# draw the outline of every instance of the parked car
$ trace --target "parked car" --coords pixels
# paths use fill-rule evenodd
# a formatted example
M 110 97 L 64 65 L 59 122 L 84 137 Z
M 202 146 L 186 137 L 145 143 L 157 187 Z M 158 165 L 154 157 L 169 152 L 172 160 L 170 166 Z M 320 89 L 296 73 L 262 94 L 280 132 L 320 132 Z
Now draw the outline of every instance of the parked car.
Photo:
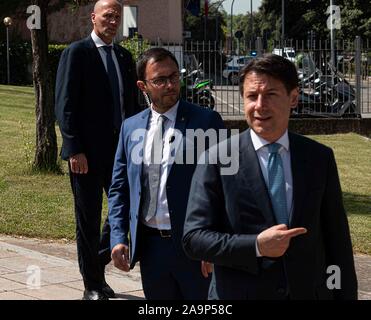
M 274 54 L 282 56 L 285 58 L 293 62 L 295 62 L 295 56 L 296 56 L 294 48 L 290 47 L 284 47 L 284 54 L 282 55 L 282 48 L 274 48 L 272 52 Z
M 233 85 L 238 85 L 239 81 L 239 79 L 238 75 L 241 68 L 247 64 L 250 60 L 254 58 L 253 56 L 231 56 L 227 61 L 225 65 L 225 67 L 222 73 L 223 77 L 227 79 L 228 79 L 229 83 Z

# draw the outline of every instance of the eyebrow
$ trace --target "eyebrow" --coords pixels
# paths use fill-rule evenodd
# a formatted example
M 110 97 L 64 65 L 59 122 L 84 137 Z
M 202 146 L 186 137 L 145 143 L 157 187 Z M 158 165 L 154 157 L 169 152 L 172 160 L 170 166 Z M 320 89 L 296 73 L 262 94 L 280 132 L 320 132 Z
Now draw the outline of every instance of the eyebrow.
M 171 75 L 167 75 L 159 76 L 152 79 L 167 78 L 180 74 L 176 71 L 170 74 Z
M 268 92 L 274 92 L 279 90 L 276 88 L 271 88 L 265 91 Z M 245 92 L 254 93 L 258 91 L 255 89 L 250 89 L 252 90 L 248 90 Z

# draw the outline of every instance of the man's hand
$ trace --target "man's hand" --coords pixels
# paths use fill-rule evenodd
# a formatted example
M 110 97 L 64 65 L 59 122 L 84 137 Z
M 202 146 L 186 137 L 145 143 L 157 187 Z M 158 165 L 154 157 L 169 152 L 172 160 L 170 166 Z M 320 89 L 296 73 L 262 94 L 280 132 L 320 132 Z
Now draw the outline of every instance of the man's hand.
M 70 167 L 72 172 L 78 174 L 84 174 L 88 173 L 88 164 L 87 159 L 84 153 L 80 153 L 75 155 L 74 155 L 69 158 Z
M 130 269 L 129 253 L 129 249 L 127 245 L 122 244 L 118 244 L 112 249 L 111 256 L 115 267 L 123 271 L 128 272 Z
M 213 264 L 205 261 L 201 261 L 201 270 L 202 274 L 206 279 L 208 276 L 208 274 L 213 272 Z
M 257 238 L 257 242 L 258 248 L 262 256 L 269 257 L 279 257 L 283 255 L 286 251 L 288 249 L 291 238 L 298 236 L 307 232 L 306 228 L 295 228 L 288 230 L 286 224 L 280 224 L 267 229 L 260 233 Z

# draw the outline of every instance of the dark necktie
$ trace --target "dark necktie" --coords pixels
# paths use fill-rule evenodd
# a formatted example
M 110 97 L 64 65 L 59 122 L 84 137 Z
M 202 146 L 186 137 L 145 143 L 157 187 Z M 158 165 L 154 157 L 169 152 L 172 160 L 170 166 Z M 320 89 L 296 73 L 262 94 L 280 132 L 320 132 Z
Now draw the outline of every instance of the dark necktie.
M 268 164 L 268 171 L 269 191 L 272 204 L 277 223 L 278 224 L 284 224 L 288 225 L 287 203 L 286 198 L 286 191 L 284 173 L 283 165 L 281 157 L 278 152 L 281 146 L 279 143 L 268 144 L 269 155 Z
M 151 149 L 151 158 L 150 163 L 148 167 L 149 199 L 149 206 L 148 211 L 145 217 L 145 220 L 148 221 L 156 214 L 158 195 L 160 183 L 161 169 L 161 164 L 163 152 L 163 141 L 164 127 L 164 123 L 167 118 L 163 115 L 160 115 L 157 121 L 157 125 L 154 133 L 154 137 Z
M 103 46 L 104 50 L 106 51 L 106 55 L 107 71 L 111 88 L 113 100 L 113 118 L 114 128 L 119 130 L 121 126 L 122 118 L 121 113 L 120 92 L 119 85 L 119 81 L 116 68 L 112 56 L 112 46 Z

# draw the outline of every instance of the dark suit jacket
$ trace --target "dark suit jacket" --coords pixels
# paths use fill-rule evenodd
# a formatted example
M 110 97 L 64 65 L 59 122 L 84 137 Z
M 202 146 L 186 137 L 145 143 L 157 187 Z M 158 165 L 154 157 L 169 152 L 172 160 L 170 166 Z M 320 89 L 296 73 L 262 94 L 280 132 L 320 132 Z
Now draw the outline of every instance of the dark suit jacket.
M 116 147 L 117 140 L 113 139 L 113 100 L 108 77 L 101 57 L 91 37 L 91 35 L 84 39 L 73 43 L 63 51 L 59 64 L 56 81 L 56 97 L 55 106 L 56 116 L 59 124 L 63 139 L 61 154 L 62 158 L 66 160 L 74 154 L 85 153 L 88 159 L 89 167 L 93 164 L 99 167 L 106 158 L 113 158 Z M 123 83 L 123 101 L 122 112 L 127 118 L 139 111 L 137 94 L 135 66 L 130 53 L 119 45 L 114 45 L 114 50 L 120 67 Z
M 130 232 L 130 246 L 131 268 L 140 258 L 137 254 L 138 235 L 137 231 L 140 218 L 141 193 L 142 187 L 141 179 L 142 173 L 142 162 L 137 163 L 132 155 L 143 149 L 143 141 L 150 114 L 150 108 L 126 120 L 122 128 L 116 154 L 111 187 L 109 194 L 109 221 L 111 228 L 111 248 L 120 243 L 129 244 L 129 230 Z M 166 191 L 172 230 L 172 238 L 179 252 L 183 252 L 181 241 L 183 230 L 183 226 L 191 181 L 197 162 L 193 164 L 186 164 L 174 163 L 169 173 L 166 185 Z M 223 121 L 218 113 L 180 100 L 177 113 L 175 128 L 185 135 L 187 129 L 201 129 L 206 130 L 210 128 L 220 129 L 224 127 Z M 133 139 L 132 134 L 136 129 L 141 138 Z M 188 148 L 184 138 L 179 148 Z
M 289 133 L 290 149 L 293 180 L 293 210 L 288 228 L 304 227 L 308 230 L 306 234 L 293 238 L 287 251 L 283 257 L 273 259 L 256 257 L 255 241 L 258 234 L 264 230 L 276 224 L 271 203 L 255 150 L 248 130 L 235 137 L 240 150 L 234 149 L 234 158 L 239 158 L 239 169 L 236 175 L 221 175 L 220 171 L 223 166 L 219 163 L 215 164 L 198 165 L 193 178 L 184 229 L 183 243 L 186 252 L 190 257 L 215 263 L 213 279 L 211 285 L 210 298 L 229 299 L 285 299 L 289 293 L 290 299 L 355 299 L 357 295 L 357 283 L 348 224 L 342 201 L 342 194 L 333 153 L 331 149 L 305 137 Z M 326 282 L 329 276 L 326 272 L 329 265 L 338 265 L 341 271 L 341 290 L 327 290 Z M 216 148 L 210 149 L 211 158 L 215 157 Z

